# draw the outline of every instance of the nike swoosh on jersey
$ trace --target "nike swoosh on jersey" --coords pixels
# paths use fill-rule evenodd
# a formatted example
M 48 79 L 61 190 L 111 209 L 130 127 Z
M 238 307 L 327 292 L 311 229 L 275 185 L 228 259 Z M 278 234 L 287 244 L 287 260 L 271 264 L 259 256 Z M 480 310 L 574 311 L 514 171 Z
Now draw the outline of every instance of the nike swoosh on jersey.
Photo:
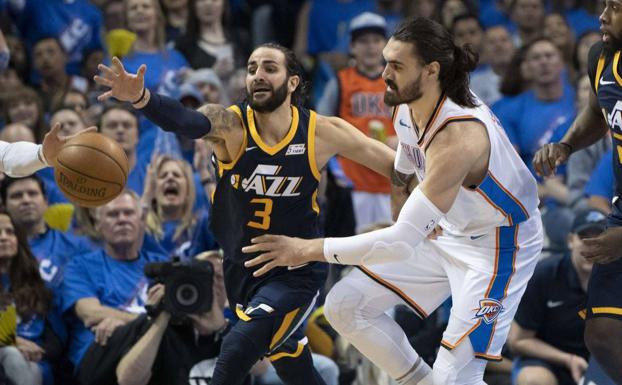
M 411 128 L 408 124 L 404 123 L 402 119 L 400 119 L 399 122 L 400 125 L 407 128 Z
M 245 152 L 248 152 L 249 151 L 257 148 L 257 146 L 250 146 L 252 147 L 247 147 L 245 150 Z
M 564 302 L 565 301 L 553 301 L 549 300 L 546 305 L 547 305 L 548 308 L 553 308 L 561 306 Z
M 600 85 L 602 85 L 603 86 L 616 84 L 616 82 L 614 81 L 605 81 L 603 76 L 602 78 L 601 76 L 600 81 Z
M 481 238 L 485 236 L 487 234 L 482 234 L 484 235 L 472 236 L 469 238 L 472 240 L 476 240 Z

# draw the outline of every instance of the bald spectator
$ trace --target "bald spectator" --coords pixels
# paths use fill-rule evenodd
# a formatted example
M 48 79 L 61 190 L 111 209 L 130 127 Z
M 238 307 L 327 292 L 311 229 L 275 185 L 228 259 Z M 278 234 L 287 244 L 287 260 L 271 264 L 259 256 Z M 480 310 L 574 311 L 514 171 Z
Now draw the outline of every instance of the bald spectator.
M 11 143 L 21 141 L 31 142 L 34 143 L 35 141 L 34 135 L 31 129 L 26 125 L 22 123 L 13 123 L 4 127 L 0 133 L 0 140 L 5 141 Z

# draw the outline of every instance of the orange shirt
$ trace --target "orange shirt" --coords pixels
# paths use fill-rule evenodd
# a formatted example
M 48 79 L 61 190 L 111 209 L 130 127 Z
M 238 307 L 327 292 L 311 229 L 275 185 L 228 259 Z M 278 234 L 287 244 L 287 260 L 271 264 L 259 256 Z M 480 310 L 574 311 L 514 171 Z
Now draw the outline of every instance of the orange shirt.
M 337 77 L 339 84 L 339 100 L 338 115 L 356 127 L 366 135 L 383 141 L 387 137 L 396 135 L 391 120 L 392 109 L 384 104 L 383 100 L 386 84 L 380 75 L 373 79 L 359 73 L 355 67 L 348 67 L 338 72 Z M 339 161 L 346 175 L 352 180 L 355 190 L 376 193 L 390 193 L 390 183 L 387 178 L 351 160 L 340 157 Z

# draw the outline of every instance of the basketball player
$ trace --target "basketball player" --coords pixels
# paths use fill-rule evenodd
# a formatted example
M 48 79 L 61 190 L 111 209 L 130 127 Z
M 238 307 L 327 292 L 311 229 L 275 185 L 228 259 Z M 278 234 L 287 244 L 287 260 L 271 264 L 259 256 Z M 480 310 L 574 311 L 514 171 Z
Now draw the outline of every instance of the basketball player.
M 126 73 L 119 59 L 114 58 L 111 68 L 101 65 L 102 75 L 95 78 L 98 83 L 111 88 L 100 99 L 112 96 L 120 100 L 133 102 L 134 107 L 143 111 L 148 118 L 161 127 L 192 138 L 204 138 L 213 143 L 219 180 L 213 198 L 211 226 L 216 239 L 224 251 L 225 284 L 229 301 L 240 319 L 225 338 L 211 385 L 239 385 L 254 363 L 266 354 L 286 384 L 314 385 L 324 383 L 313 369 L 310 352 L 300 326 L 312 309 L 325 278 L 325 267 L 320 264 L 303 264 L 297 267 L 276 269 L 262 277 L 255 277 L 243 264 L 248 258 L 241 250 L 252 238 L 268 232 L 310 238 L 319 236 L 317 191 L 321 168 L 336 154 L 352 159 L 388 177 L 391 171 L 394 152 L 378 141 L 369 138 L 342 119 L 322 116 L 301 106 L 302 68 L 291 51 L 277 45 L 268 44 L 255 49 L 248 60 L 246 80 L 247 102 L 226 108 L 218 105 L 208 105 L 196 111 L 182 107 L 177 101 L 150 92 L 144 88 L 145 65 L 141 66 L 136 75 Z
M 513 318 L 542 248 L 543 237 L 535 180 L 512 146 L 495 116 L 469 89 L 469 72 L 475 68 L 476 60 L 470 49 L 455 46 L 449 33 L 439 24 L 426 18 L 416 18 L 401 25 L 391 38 L 383 52 L 387 64 L 383 73 L 386 84 L 385 103 L 395 107 L 393 122 L 399 141 L 392 179 L 393 188 L 404 190 L 414 176 L 419 183 L 407 197 L 395 224 L 384 229 L 351 237 L 308 240 L 274 235 L 259 236 L 243 252 L 264 252 L 245 264 L 249 266 L 262 265 L 254 274 L 269 273 L 275 266 L 292 266 L 317 261 L 359 266 L 333 287 L 326 300 L 325 313 L 334 328 L 400 384 L 481 384 L 487 360 L 499 360 Z M 415 353 L 401 327 L 384 312 L 398 304 L 407 303 L 423 319 L 450 297 L 454 303 L 433 370 Z
M 41 145 L 23 141 L 11 143 L 0 141 L 0 171 L 12 177 L 21 177 L 30 175 L 41 169 L 49 166 L 53 166 L 56 162 L 56 158 L 65 143 L 77 135 L 86 132 L 95 131 L 94 127 L 89 128 L 73 135 L 64 137 L 60 136 L 61 124 L 57 122 L 45 136 Z
M 566 162 L 572 153 L 597 141 L 611 131 L 614 149 L 613 165 L 616 187 L 611 212 L 608 218 L 608 229 L 598 237 L 584 240 L 584 257 L 595 263 L 589 281 L 586 306 L 585 341 L 588 348 L 608 375 L 618 384 L 622 384 L 622 261 L 622 187 L 622 79 L 620 75 L 622 68 L 618 63 L 622 50 L 622 0 L 607 0 L 600 18 L 603 35 L 602 42 L 597 43 L 591 48 L 588 58 L 588 68 L 593 91 L 590 95 L 590 102 L 577 117 L 573 125 L 559 143 L 548 144 L 538 151 L 534 158 L 534 166 L 539 175 L 551 175 L 558 166 Z

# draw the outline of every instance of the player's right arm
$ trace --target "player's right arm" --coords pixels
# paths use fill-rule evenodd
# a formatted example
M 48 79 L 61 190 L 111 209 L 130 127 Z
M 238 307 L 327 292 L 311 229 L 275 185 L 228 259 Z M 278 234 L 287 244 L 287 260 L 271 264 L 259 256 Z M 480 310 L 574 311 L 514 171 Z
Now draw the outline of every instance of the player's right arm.
M 136 75 L 126 72 L 119 58 L 113 57 L 111 67 L 101 64 L 97 67 L 102 73 L 93 77 L 96 83 L 110 89 L 97 98 L 101 101 L 113 97 L 121 101 L 132 103 L 133 107 L 142 111 L 147 118 L 163 129 L 184 136 L 195 139 L 203 138 L 210 132 L 212 125 L 208 117 L 192 109 L 184 107 L 180 102 L 162 95 L 152 94 L 144 85 L 144 76 L 147 66 L 141 65 Z
M 547 144 L 540 149 L 534 157 L 533 163 L 536 173 L 541 176 L 548 176 L 553 174 L 558 166 L 566 162 L 573 152 L 586 147 L 594 143 L 603 137 L 608 131 L 608 125 L 601 111 L 595 90 L 596 83 L 600 79 L 595 79 L 596 69 L 596 64 L 600 56 L 602 49 L 602 43 L 597 43 L 591 49 L 589 53 L 589 58 L 590 78 L 592 81 L 592 92 L 590 92 L 589 102 L 579 114 L 571 127 L 560 142 Z

